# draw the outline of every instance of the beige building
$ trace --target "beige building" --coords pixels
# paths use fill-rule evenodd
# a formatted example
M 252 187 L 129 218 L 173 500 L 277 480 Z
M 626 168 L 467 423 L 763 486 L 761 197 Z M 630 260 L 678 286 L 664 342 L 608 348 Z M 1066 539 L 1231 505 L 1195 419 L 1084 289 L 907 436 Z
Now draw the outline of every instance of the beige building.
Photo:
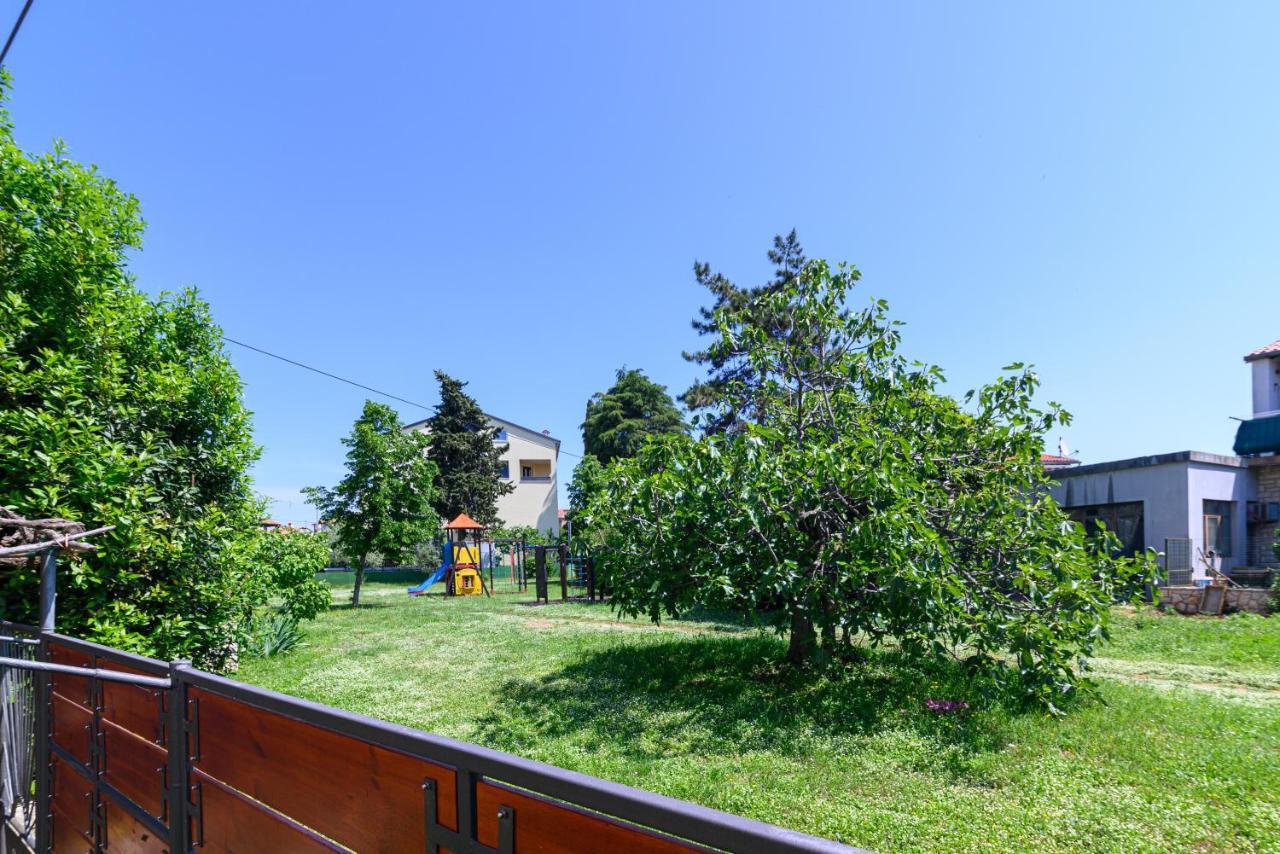
M 489 424 L 498 430 L 497 442 L 508 446 L 503 458 L 502 478 L 514 486 L 514 490 L 498 498 L 498 515 L 506 527 L 529 526 L 556 536 L 560 529 L 557 474 L 560 440 L 550 436 L 548 431 L 539 432 L 488 414 Z M 406 430 L 426 431 L 428 423 L 424 420 L 405 426 Z

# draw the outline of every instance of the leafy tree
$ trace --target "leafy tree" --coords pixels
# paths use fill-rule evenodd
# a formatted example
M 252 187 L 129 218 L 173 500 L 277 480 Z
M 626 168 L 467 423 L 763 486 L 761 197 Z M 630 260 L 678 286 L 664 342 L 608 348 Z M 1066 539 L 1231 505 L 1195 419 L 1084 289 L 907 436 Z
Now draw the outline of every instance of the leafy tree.
M 513 485 L 500 479 L 502 457 L 509 446 L 497 443 L 498 430 L 490 425 L 489 420 L 475 400 L 463 391 L 466 384 L 437 370 L 435 374 L 440 386 L 440 402 L 428 423 L 430 442 L 428 454 L 437 466 L 437 489 L 433 504 L 438 515 L 448 520 L 464 512 L 485 526 L 498 525 L 497 498 L 514 490 Z
M 313 618 L 328 608 L 331 598 L 328 586 L 315 577 L 325 568 L 329 558 L 329 545 L 325 534 L 301 530 L 278 529 L 261 532 L 252 556 L 256 574 L 266 586 L 268 595 L 279 596 L 283 601 L 282 610 L 295 620 Z
M 775 267 L 773 279 L 755 287 L 740 287 L 704 262 L 694 262 L 695 280 L 710 292 L 714 299 L 712 306 L 700 308 L 691 325 L 700 335 L 713 337 L 713 344 L 705 349 L 682 354 L 686 360 L 706 367 L 708 377 L 695 383 L 679 397 L 682 402 L 698 415 L 695 419 L 709 434 L 741 429 L 743 422 L 757 417 L 753 392 L 764 380 L 746 352 L 725 346 L 721 336 L 721 325 L 737 331 L 749 325 L 779 340 L 785 340 L 792 330 L 789 318 L 792 306 L 785 301 L 760 299 L 781 291 L 801 273 L 807 260 L 794 229 L 787 236 L 776 235 L 766 257 Z M 733 393 L 733 405 L 729 406 L 731 389 Z M 848 272 L 856 278 L 856 269 Z
M 682 433 L 687 429 L 679 411 L 664 387 L 652 381 L 641 370 L 621 368 L 617 371 L 615 384 L 605 392 L 596 394 L 587 402 L 585 419 L 582 425 L 585 452 L 605 465 L 616 459 L 633 456 L 649 437 L 670 433 Z
M 574 533 L 577 537 L 586 538 L 588 542 L 593 542 L 595 538 L 589 537 L 589 524 L 586 512 L 592 502 L 605 489 L 605 468 L 595 456 L 586 453 L 575 468 L 568 489 L 570 505 L 569 515 L 573 522 Z
M 351 601 L 357 607 L 369 555 L 376 552 L 395 558 L 411 553 L 415 544 L 438 533 L 439 520 L 434 510 L 436 467 L 426 456 L 427 437 L 422 433 L 404 431 L 397 414 L 388 406 L 367 399 L 350 435 L 342 440 L 347 449 L 347 474 L 335 488 L 309 487 L 304 492 L 332 528 L 342 552 L 354 558 L 356 575 Z
M 91 526 L 115 524 L 116 530 L 95 539 L 98 551 L 82 559 L 65 559 L 59 577 L 59 629 L 93 640 L 155 656 L 191 658 L 205 667 L 221 667 L 245 631 L 257 602 L 248 559 L 262 510 L 250 490 L 249 468 L 257 456 L 239 377 L 224 352 L 208 306 L 190 290 L 149 300 L 135 285 L 126 265 L 128 250 L 139 248 L 143 227 L 136 200 L 92 168 L 74 162 L 59 142 L 49 155 L 27 155 L 16 145 L 7 111 L 0 110 L 0 504 L 28 517 L 63 516 Z M 6 617 L 30 621 L 34 616 L 38 581 L 34 570 L 8 574 L 0 584 Z
M 597 560 L 622 612 L 661 618 L 699 605 L 755 613 L 790 636 L 789 660 L 850 654 L 854 635 L 876 645 L 891 639 L 913 655 L 961 655 L 971 667 L 1051 707 L 1080 682 L 1073 663 L 1105 636 L 1109 607 L 1119 595 L 1134 595 L 1155 574 L 1151 560 L 1112 557 L 1113 536 L 1091 542 L 1048 495 L 1049 482 L 1038 459 L 1046 430 L 1070 417 L 1052 404 L 1046 412 L 1031 406 L 1037 377 L 1019 364 L 993 383 L 966 396 L 967 407 L 939 392 L 940 370 L 909 362 L 898 353 L 899 334 L 882 301 L 852 314 L 843 308 L 857 271 L 813 261 L 799 277 L 760 298 L 758 318 L 788 311 L 792 331 L 785 337 L 721 313 L 721 349 L 747 353 L 757 384 L 733 381 L 725 389 L 725 409 L 738 411 L 749 396 L 758 418 L 735 434 L 664 438 L 607 468 L 605 488 L 591 504 L 591 521 L 607 529 L 607 546 Z

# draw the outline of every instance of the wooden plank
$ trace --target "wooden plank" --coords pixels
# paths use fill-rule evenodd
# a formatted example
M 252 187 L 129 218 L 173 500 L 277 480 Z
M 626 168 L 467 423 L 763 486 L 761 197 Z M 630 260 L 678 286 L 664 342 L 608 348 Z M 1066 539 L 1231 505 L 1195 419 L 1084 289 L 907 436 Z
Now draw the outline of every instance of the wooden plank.
M 485 780 L 476 785 L 477 838 L 480 844 L 497 848 L 499 828 L 498 811 L 502 806 L 514 809 L 514 849 L 521 854 L 581 854 L 585 852 L 633 852 L 637 854 L 671 854 L 675 852 L 706 851 L 703 847 L 660 836 L 640 828 L 618 823 L 601 816 L 568 805 L 534 796 Z
M 105 767 L 103 779 L 144 810 L 159 819 L 163 814 L 166 791 L 165 787 L 167 758 L 167 751 L 104 719 L 102 726 Z
M 102 717 L 155 744 L 161 744 L 163 731 L 162 690 L 141 686 L 102 680 Z M 103 669 L 155 677 L 157 675 L 100 658 L 97 665 Z
M 347 850 L 286 821 L 245 797 L 222 786 L 216 781 L 197 771 L 193 775 L 193 781 L 198 783 L 201 819 L 194 838 L 201 852 L 330 852 Z
M 51 783 L 52 797 L 51 804 L 53 849 L 57 852 L 79 852 L 92 850 L 91 820 L 92 798 L 92 787 L 89 780 L 55 756 L 51 762 Z
M 361 852 L 423 851 L 425 846 L 424 779 L 436 780 L 438 823 L 456 830 L 456 777 L 452 769 L 194 688 L 189 693 L 197 704 L 200 755 L 194 767 L 331 839 Z
M 82 706 L 87 709 L 91 709 L 90 682 L 87 678 L 63 673 L 50 673 L 52 690 L 62 695 L 67 699 Z M 93 667 L 92 660 L 90 656 L 51 641 L 48 645 L 48 660 L 53 663 L 82 667 Z
M 124 854 L 167 854 L 169 849 L 164 839 L 158 836 L 149 828 L 142 824 L 108 795 L 104 793 L 103 802 L 106 836 L 104 850 Z
M 70 700 L 60 693 L 54 693 L 52 697 L 51 736 L 53 741 L 66 750 L 76 759 L 84 765 L 89 766 L 93 716 L 90 711 L 80 704 Z

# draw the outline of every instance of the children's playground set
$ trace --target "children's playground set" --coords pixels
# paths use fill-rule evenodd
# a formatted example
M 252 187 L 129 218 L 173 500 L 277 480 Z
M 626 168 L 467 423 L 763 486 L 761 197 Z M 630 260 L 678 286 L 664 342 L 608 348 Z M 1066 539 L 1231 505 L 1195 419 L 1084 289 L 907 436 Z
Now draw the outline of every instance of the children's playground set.
M 570 555 L 565 544 L 535 545 L 519 540 L 487 538 L 485 527 L 463 512 L 445 526 L 445 539 L 442 545 L 440 565 L 421 583 L 406 590 L 411 597 L 425 595 L 436 585 L 442 583 L 445 596 L 491 596 L 497 593 L 524 593 L 528 591 L 527 558 L 533 556 L 533 578 L 537 602 L 549 603 L 549 575 L 559 574 L 560 600 L 570 600 L 570 589 L 584 592 L 588 600 L 603 598 L 604 590 L 596 582 L 593 562 L 590 557 Z

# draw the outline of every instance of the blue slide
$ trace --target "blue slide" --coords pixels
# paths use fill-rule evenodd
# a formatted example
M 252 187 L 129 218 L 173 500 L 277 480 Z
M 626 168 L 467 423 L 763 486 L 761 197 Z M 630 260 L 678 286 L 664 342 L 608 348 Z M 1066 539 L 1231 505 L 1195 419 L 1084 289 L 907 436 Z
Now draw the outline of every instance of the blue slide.
M 449 543 L 445 543 L 442 549 L 442 559 L 440 567 L 425 580 L 418 585 L 407 589 L 409 595 L 419 595 L 424 593 L 433 585 L 441 581 L 445 576 L 452 563 L 452 549 Z
M 411 595 L 418 595 L 424 593 L 433 585 L 443 579 L 448 569 L 448 566 L 440 566 L 432 575 L 415 587 L 408 588 L 407 592 Z

